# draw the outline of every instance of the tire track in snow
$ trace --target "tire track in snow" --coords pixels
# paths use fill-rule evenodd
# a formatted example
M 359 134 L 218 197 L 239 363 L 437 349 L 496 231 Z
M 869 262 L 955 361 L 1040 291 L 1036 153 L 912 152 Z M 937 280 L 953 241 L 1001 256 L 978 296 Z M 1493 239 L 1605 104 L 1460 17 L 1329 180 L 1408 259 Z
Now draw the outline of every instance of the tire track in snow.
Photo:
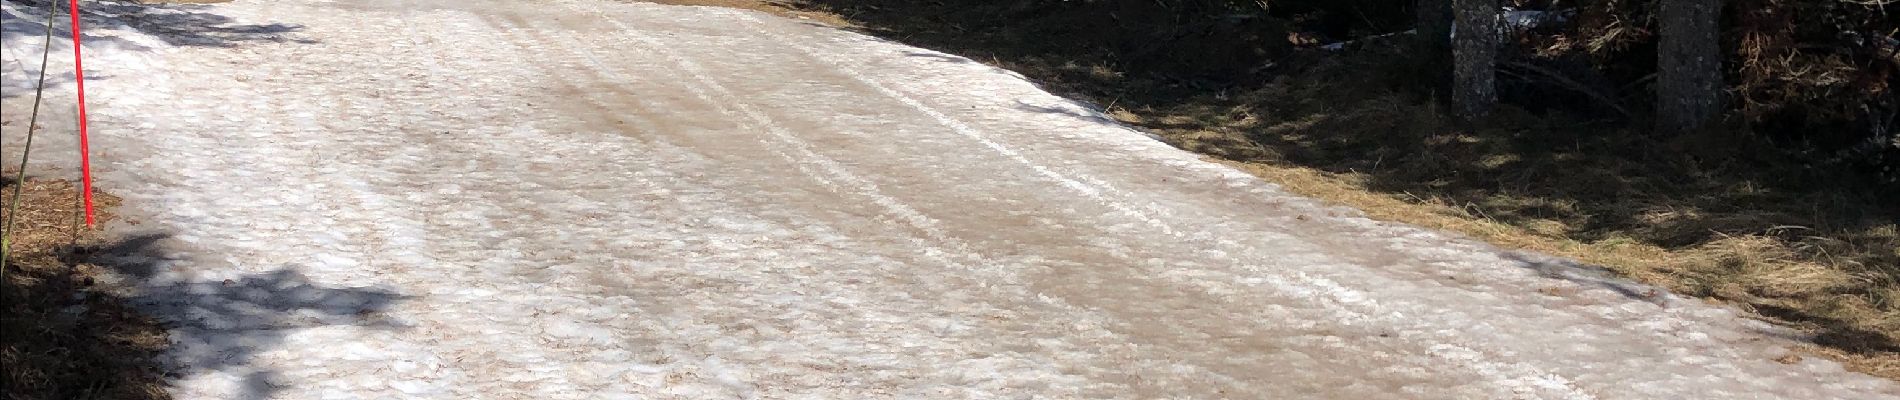
M 789 163 L 798 166 L 808 178 L 820 183 L 832 192 L 842 194 L 856 194 L 817 171 L 812 171 L 806 165 L 810 164 L 802 159 L 777 149 L 772 142 L 761 137 L 760 142 L 769 150 Z M 593 54 L 594 46 L 561 46 L 566 54 L 587 59 L 594 72 L 605 74 L 606 78 L 621 82 L 635 82 L 607 66 Z M 512 43 L 539 43 L 554 42 L 575 44 L 586 42 L 570 34 L 559 37 L 548 37 L 545 32 L 561 30 L 542 27 L 531 27 L 520 31 L 529 33 L 537 37 L 529 39 L 518 38 L 508 41 L 517 50 L 513 54 L 524 54 L 521 47 Z M 925 250 L 924 255 L 927 259 L 965 270 L 976 271 L 976 269 L 948 258 L 956 253 L 933 245 L 922 239 L 911 237 L 909 241 Z M 639 115 L 622 115 L 617 118 L 634 121 L 635 128 L 657 133 L 659 129 Z M 701 90 L 695 95 L 709 106 L 720 106 L 719 102 Z M 756 390 L 736 380 L 727 379 L 725 384 L 744 387 L 743 392 L 755 394 Z M 664 138 L 654 137 L 661 147 L 685 151 L 667 143 Z M 721 112 L 736 120 L 743 120 L 742 115 L 733 115 L 732 111 L 721 108 Z M 581 90 L 589 94 L 583 95 L 598 100 L 599 96 L 587 90 Z M 508 28 L 499 29 L 511 35 L 518 31 Z M 617 83 L 607 83 L 621 89 L 632 90 Z M 1015 297 L 1027 297 L 1018 290 Z M 943 286 L 937 285 L 935 290 L 944 291 Z M 996 290 L 996 287 L 985 287 L 984 290 Z M 588 50 L 575 50 L 582 47 Z M 689 85 L 688 90 L 696 89 Z
M 714 354 L 703 358 L 689 356 L 692 351 L 668 346 L 666 356 L 681 359 L 700 359 L 697 371 L 712 375 L 714 381 L 730 389 L 735 396 L 748 399 L 758 397 L 758 388 L 726 373 L 728 363 L 720 360 L 720 355 Z M 508 39 L 500 42 L 509 48 L 501 52 L 514 55 L 514 59 L 524 62 L 529 62 L 523 55 L 531 53 L 520 43 L 579 43 L 575 38 L 548 38 L 544 36 L 548 28 L 529 25 L 519 28 L 497 24 L 490 20 L 490 28 Z M 675 344 L 690 343 L 693 338 L 668 334 L 663 331 L 656 330 L 644 334 L 658 336 L 660 343 Z M 563 79 L 560 84 L 592 101 L 599 98 L 581 84 L 569 79 Z M 693 315 L 677 315 L 672 323 L 693 324 L 698 329 L 717 329 L 694 319 Z M 590 55 L 576 51 L 572 45 L 554 46 L 560 49 L 569 57 L 587 57 L 592 64 L 601 64 Z M 635 191 L 645 193 L 668 190 L 648 180 L 641 179 L 637 182 L 643 190 Z M 621 119 L 636 121 L 635 125 L 650 129 L 650 124 L 638 115 L 621 115 Z M 687 178 L 676 176 L 648 163 L 649 169 L 667 175 L 670 181 L 685 182 Z M 662 139 L 655 138 L 660 145 L 646 150 L 656 152 L 669 147 Z M 716 192 L 708 191 L 715 202 L 729 203 Z M 620 159 L 652 161 L 656 156 L 642 157 L 625 157 Z M 521 38 L 518 33 L 525 31 L 537 38 Z M 676 204 L 685 205 L 684 200 L 676 198 Z M 565 76 L 565 73 L 555 73 L 550 76 Z M 723 353 L 718 350 L 708 350 L 708 353 Z M 582 118 L 601 119 L 590 116 Z
M 640 34 L 642 30 L 629 26 L 606 14 L 594 12 L 643 45 L 632 48 L 660 50 L 708 90 L 691 89 L 706 102 L 713 105 L 730 104 L 739 110 L 740 117 L 754 120 L 755 125 L 764 124 L 767 131 L 785 139 L 787 144 L 824 166 L 828 165 L 827 172 L 842 173 L 841 179 L 864 190 L 876 191 L 876 185 L 849 173 L 832 160 L 812 151 L 809 144 L 797 138 L 712 79 L 704 68 L 667 48 L 666 44 Z M 1417 334 L 1401 333 L 1402 338 L 1424 343 L 1422 350 L 1487 377 L 1485 381 L 1497 386 L 1506 393 L 1524 394 L 1552 390 L 1566 393 L 1564 398 L 1591 398 L 1570 387 L 1566 379 L 1520 363 L 1506 363 L 1491 361 L 1482 352 L 1460 345 L 1403 337 Z M 1400 321 L 1405 317 L 1395 312 L 1381 315 L 1382 319 L 1363 313 L 1351 313 L 1350 307 L 1370 302 L 1368 297 L 1321 278 L 1314 278 L 1297 273 L 1294 278 L 1303 278 L 1306 282 L 1292 283 L 1281 280 L 1266 280 L 1282 287 L 1281 292 L 1298 299 L 1322 298 L 1337 313 L 1341 307 L 1350 314 L 1334 320 L 1357 321 L 1377 320 Z M 1089 191 L 1098 203 L 1164 228 L 1169 235 L 1179 238 L 1193 240 L 1191 236 L 1174 229 L 1158 219 L 1101 195 L 1098 191 Z M 985 140 L 989 145 L 1015 160 L 1032 166 L 1040 172 L 1071 184 L 1071 188 L 1090 189 L 1047 168 L 1030 162 L 1018 152 L 991 141 Z M 931 225 L 921 226 L 933 240 L 953 242 L 966 254 L 973 254 L 965 244 L 935 228 L 935 220 L 898 203 L 908 210 L 898 212 L 923 219 Z M 1224 375 L 1202 371 L 1211 376 L 1222 376 L 1233 385 L 1245 385 Z M 888 206 L 897 201 L 877 193 L 883 199 L 880 203 Z M 919 104 L 913 99 L 903 97 L 911 104 Z M 717 97 L 706 95 L 707 91 L 715 92 Z M 1062 301 L 1055 298 L 1045 298 L 1045 301 Z M 1369 308 L 1377 308 L 1378 304 L 1372 303 Z M 925 108 L 926 112 L 941 114 Z M 1011 275 L 1007 281 L 1016 281 Z M 1387 322 L 1387 325 L 1405 325 Z M 1076 308 L 1065 304 L 1065 308 Z
M 476 275 L 443 270 L 444 275 L 467 281 L 458 287 L 496 286 L 498 292 L 532 293 L 558 302 L 533 306 L 533 313 L 505 326 L 516 333 L 496 336 L 494 327 L 470 327 L 443 325 L 438 328 L 460 331 L 457 345 L 504 349 L 517 353 L 501 358 L 505 367 L 467 347 L 460 347 L 454 365 L 476 374 L 478 385 L 452 388 L 466 396 L 527 391 L 541 398 L 573 398 L 585 392 L 608 393 L 639 391 L 628 376 L 663 374 L 666 368 L 631 360 L 612 361 L 633 355 L 620 349 L 577 348 L 573 342 L 599 340 L 598 335 L 612 336 L 614 342 L 627 343 L 619 332 L 626 315 L 599 315 L 599 307 L 618 307 L 621 313 L 639 310 L 638 304 L 624 298 L 605 297 L 582 300 L 572 288 L 585 286 L 588 275 L 554 274 L 551 281 L 534 281 L 510 272 L 515 268 L 550 267 L 526 254 L 514 254 L 501 261 L 516 264 L 504 271 L 500 268 L 482 268 Z M 459 29 L 460 44 L 470 43 L 488 50 L 484 55 L 511 54 L 516 61 L 508 70 L 496 71 L 493 64 L 465 57 L 444 57 L 438 33 L 420 34 L 408 23 L 401 23 L 416 52 L 425 57 L 427 87 L 446 89 L 470 88 L 485 82 L 443 80 L 458 75 L 449 71 L 484 71 L 512 77 L 548 75 L 542 71 L 521 69 L 538 65 L 525 59 L 521 50 L 496 52 L 496 41 L 485 33 L 510 30 L 464 10 L 435 10 L 456 17 L 443 25 Z M 429 215 L 472 215 L 486 232 L 508 232 L 512 238 L 535 235 L 508 218 L 521 218 L 520 210 L 484 197 L 498 195 L 512 199 L 515 194 L 547 190 L 504 173 L 510 180 L 498 183 L 521 191 L 498 192 L 485 187 L 464 189 L 451 183 L 451 188 L 464 199 L 441 205 L 427 204 Z M 516 133 L 436 135 L 426 131 L 414 138 L 428 146 L 447 147 L 450 151 L 411 152 L 407 160 L 430 160 L 436 154 L 462 155 L 475 158 L 500 157 L 502 165 L 525 160 L 509 157 L 518 147 L 510 144 L 520 132 L 542 132 L 537 121 L 524 120 L 509 128 Z M 493 292 L 478 291 L 444 294 L 461 302 L 488 303 L 480 308 L 500 311 L 525 305 L 488 299 Z M 433 173 L 413 177 L 430 182 L 453 182 L 468 178 L 459 172 L 438 181 Z M 583 300 L 595 309 L 544 311 L 541 307 L 580 306 Z M 400 8 L 407 21 L 417 7 L 412 0 Z M 587 365 L 587 374 L 570 371 Z M 457 261 L 482 265 L 480 260 Z M 514 248 L 502 242 L 497 247 Z
M 624 75 L 593 56 L 594 46 L 578 45 L 576 46 L 564 46 L 570 54 L 577 53 L 590 60 L 591 66 L 598 72 L 605 74 L 604 78 L 622 82 L 632 82 L 636 80 Z M 587 41 L 570 34 L 556 37 L 542 36 L 536 35 L 541 42 L 576 43 L 583 43 Z M 781 151 L 774 152 L 790 163 L 795 165 L 806 164 L 797 158 L 786 154 Z M 1209 372 L 1202 375 L 1209 377 L 1222 377 L 1228 380 L 1229 384 L 1239 386 L 1244 384 L 1229 377 L 1224 377 L 1218 374 Z M 972 270 L 968 267 L 956 267 L 961 263 L 945 260 L 941 257 L 930 257 L 941 263 L 950 263 L 953 268 L 960 268 L 964 270 Z M 828 189 L 834 193 L 848 194 L 851 192 L 840 187 L 834 186 Z M 1076 310 L 1073 306 L 1061 305 L 1070 313 L 1079 315 L 1082 311 Z M 657 132 L 658 130 L 648 124 L 635 123 L 639 126 L 645 126 L 640 129 Z M 630 92 L 639 92 L 630 87 L 616 86 L 620 89 Z M 1028 297 L 1019 290 L 1015 290 L 1013 297 Z M 719 105 L 715 101 L 702 97 L 702 101 L 707 101 L 707 105 Z M 1046 303 L 1060 301 L 1059 299 L 1045 298 L 1039 300 Z M 972 256 L 966 253 L 961 255 L 967 257 L 975 257 L 982 262 L 989 262 L 979 256 Z M 628 119 L 637 121 L 644 120 L 637 116 L 622 116 Z M 530 29 L 529 32 L 542 32 L 548 29 Z M 818 176 L 814 179 L 829 181 L 828 177 Z M 570 48 L 584 48 L 590 49 L 585 51 L 575 51 Z M 623 48 L 642 49 L 644 47 L 632 46 L 627 46 Z M 1348 350 L 1343 345 L 1338 350 Z M 590 93 L 587 97 L 599 97 Z M 987 287 L 986 290 L 994 290 L 994 287 Z M 941 253 L 941 249 L 937 249 L 939 250 L 932 253 Z M 771 143 L 762 140 L 761 143 Z M 1190 365 L 1182 367 L 1196 367 Z M 1182 371 L 1176 368 L 1176 372 Z M 806 168 L 801 165 L 800 168 Z
M 591 10 L 621 28 L 624 33 L 667 59 L 686 73 L 697 86 L 689 84 L 684 87 L 695 96 L 724 113 L 763 131 L 780 143 L 794 150 L 795 156 L 773 148 L 774 153 L 799 168 L 802 174 L 837 193 L 851 193 L 870 200 L 884 209 L 889 215 L 921 232 L 931 242 L 916 242 L 934 259 L 950 254 L 975 261 L 980 267 L 973 267 L 943 258 L 945 262 L 964 270 L 979 271 L 995 276 L 1006 282 L 1018 282 L 1014 273 L 970 249 L 967 243 L 946 234 L 935 219 L 883 193 L 877 185 L 854 174 L 837 161 L 814 151 L 810 143 L 798 138 L 769 117 L 708 76 L 703 67 L 671 50 L 666 44 L 638 33 L 637 29 L 628 27 L 595 10 Z M 805 164 L 816 164 L 819 172 L 804 168 Z
M 856 195 L 867 198 L 885 209 L 887 213 L 924 234 L 928 241 L 911 237 L 912 244 L 923 249 L 926 257 L 957 270 L 974 272 L 1011 285 L 985 285 L 988 290 L 1005 289 L 1012 297 L 1034 299 L 1044 304 L 1062 310 L 1062 314 L 1081 318 L 1095 314 L 1058 298 L 1027 292 L 1014 272 L 974 250 L 966 243 L 944 232 L 937 221 L 914 208 L 883 193 L 876 184 L 854 174 L 835 160 L 815 152 L 810 143 L 798 138 L 774 120 L 711 78 L 705 68 L 673 51 L 664 43 L 640 34 L 641 30 L 629 27 L 597 9 L 588 9 L 592 13 L 619 28 L 619 32 L 645 45 L 628 47 L 637 51 L 653 51 L 667 59 L 698 83 L 698 88 L 688 81 L 684 87 L 703 102 L 738 120 L 750 120 L 750 125 L 761 130 L 797 152 L 796 156 L 766 145 L 772 152 L 796 167 L 803 174 L 836 193 Z M 1233 377 L 1207 370 L 1193 364 L 1176 364 L 1176 368 L 1187 368 L 1204 377 L 1213 378 L 1233 387 L 1247 387 L 1248 383 Z M 589 55 L 597 70 L 608 74 L 609 79 L 631 81 L 617 73 Z M 952 260 L 952 256 L 987 267 L 981 268 L 960 261 Z M 811 171 L 805 164 L 817 164 L 823 171 Z M 1346 346 L 1335 346 L 1334 350 L 1348 351 L 1354 350 Z M 573 10 L 566 1 L 556 2 Z M 1100 322 L 1100 316 L 1084 318 Z
M 966 244 L 939 231 L 935 237 L 920 238 L 913 236 L 907 237 L 907 241 L 921 250 L 927 259 L 955 270 L 972 272 L 979 276 L 996 275 L 949 258 L 953 256 L 979 264 L 992 265 L 997 263 L 969 249 Z M 1034 299 L 1043 305 L 1057 308 L 1063 313 L 1077 319 L 1092 321 L 1088 325 L 1101 326 L 1103 318 L 1056 298 L 1026 292 L 1022 285 L 983 285 L 980 290 L 993 291 L 1002 290 L 1007 292 L 994 294 L 991 302 L 998 298 Z M 773 153 L 793 166 L 808 178 L 820 183 L 833 193 L 847 195 L 862 195 L 835 182 L 820 171 L 812 171 L 809 163 L 798 157 L 788 154 L 761 138 L 761 142 Z M 582 52 L 596 70 L 605 74 L 607 79 L 622 82 L 634 81 L 592 56 L 590 52 Z M 1232 386 L 1246 386 L 1240 380 L 1209 371 L 1200 371 L 1202 376 L 1219 377 Z M 951 241 L 953 251 L 931 244 L 930 240 L 940 238 Z M 940 292 L 950 291 L 948 287 L 932 280 L 925 283 L 935 287 L 931 291 Z M 554 38 L 560 43 L 579 43 L 582 39 L 573 37 Z M 718 107 L 721 103 L 711 97 L 699 96 L 701 100 L 712 106 Z M 1012 282 L 1016 279 L 1012 273 L 1008 276 L 993 276 L 989 279 Z M 660 132 L 650 123 L 638 123 L 641 129 L 653 132 Z M 902 215 L 902 211 L 894 212 L 886 211 L 887 218 Z M 934 228 L 935 220 L 930 219 L 925 222 Z M 636 116 L 628 116 L 633 120 L 644 120 Z M 912 229 L 926 229 L 912 225 Z M 1183 367 L 1198 368 L 1197 366 L 1188 365 Z M 731 111 L 721 111 L 730 115 Z M 1339 350 L 1348 350 L 1342 346 Z

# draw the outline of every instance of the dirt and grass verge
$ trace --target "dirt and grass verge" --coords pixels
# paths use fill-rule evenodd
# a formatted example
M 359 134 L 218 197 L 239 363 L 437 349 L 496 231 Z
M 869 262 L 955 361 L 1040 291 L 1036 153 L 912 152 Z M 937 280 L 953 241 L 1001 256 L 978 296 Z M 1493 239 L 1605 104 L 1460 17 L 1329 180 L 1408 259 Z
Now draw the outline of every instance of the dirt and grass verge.
M 94 231 L 75 228 L 76 189 L 70 181 L 29 179 L 15 183 L 16 173 L 9 171 L 0 191 L 0 205 L 12 199 L 15 184 L 22 185 L 19 212 L 3 216 L 15 221 L 11 260 L 0 283 L 0 331 L 5 341 L 0 346 L 0 397 L 7 400 L 68 399 L 165 399 L 164 376 L 153 358 L 169 345 L 165 332 L 156 321 L 131 309 L 123 298 L 102 285 L 102 267 L 82 262 L 88 248 L 99 244 Z M 108 210 L 117 200 L 100 194 L 100 204 Z
M 1573 258 L 1682 293 L 1734 305 L 1764 319 L 1812 332 L 1813 353 L 1841 360 L 1854 370 L 1900 380 L 1900 201 L 1900 188 L 1788 160 L 1773 145 L 1737 134 L 1658 139 L 1622 122 L 1510 105 L 1480 124 L 1455 124 L 1444 115 L 1431 91 L 1417 85 L 1419 65 L 1408 62 L 1404 34 L 1360 41 L 1340 51 L 1295 50 L 1260 65 L 1218 67 L 1222 59 L 1192 60 L 1186 74 L 1167 64 L 1168 54 L 1152 53 L 1144 63 L 1128 59 L 1145 48 L 1138 33 L 1104 30 L 1089 35 L 1089 22 L 1103 16 L 1020 12 L 1021 2 L 818 0 L 661 0 L 665 3 L 739 7 L 802 17 L 960 55 L 1022 73 L 1055 92 L 1104 105 L 1115 118 L 1159 135 L 1170 143 L 1262 177 L 1296 193 L 1358 208 L 1376 218 L 1460 233 L 1496 244 Z M 1173 48 L 1167 51 L 1226 52 L 1259 50 L 1217 44 L 1220 34 L 1187 39 L 1207 49 Z M 1241 78 L 1205 79 L 1208 70 L 1243 71 Z

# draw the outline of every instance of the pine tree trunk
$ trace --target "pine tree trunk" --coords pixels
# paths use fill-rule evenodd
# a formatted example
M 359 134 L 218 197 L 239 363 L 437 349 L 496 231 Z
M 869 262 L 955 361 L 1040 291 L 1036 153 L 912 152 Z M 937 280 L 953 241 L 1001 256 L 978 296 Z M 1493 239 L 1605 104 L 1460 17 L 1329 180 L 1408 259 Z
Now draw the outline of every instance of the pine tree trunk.
M 1416 0 L 1416 18 L 1415 27 L 1422 51 L 1427 51 L 1429 55 L 1448 53 L 1450 49 L 1450 41 L 1452 17 L 1451 0 Z
M 1660 19 L 1656 110 L 1658 131 L 1667 134 L 1678 134 L 1704 129 L 1721 110 L 1723 85 L 1721 74 L 1722 60 L 1720 52 L 1719 27 L 1722 0 L 1670 0 L 1661 2 Z
M 1417 0 L 1415 25 L 1417 42 L 1414 51 L 1421 77 L 1434 93 L 1443 93 L 1449 86 L 1451 79 L 1451 39 L 1452 17 L 1451 0 Z
M 1486 116 L 1497 101 L 1495 83 L 1498 30 L 1497 18 L 1499 11 L 1497 0 L 1451 0 L 1455 22 L 1453 38 L 1454 71 L 1453 104 L 1460 117 L 1467 121 L 1475 121 Z

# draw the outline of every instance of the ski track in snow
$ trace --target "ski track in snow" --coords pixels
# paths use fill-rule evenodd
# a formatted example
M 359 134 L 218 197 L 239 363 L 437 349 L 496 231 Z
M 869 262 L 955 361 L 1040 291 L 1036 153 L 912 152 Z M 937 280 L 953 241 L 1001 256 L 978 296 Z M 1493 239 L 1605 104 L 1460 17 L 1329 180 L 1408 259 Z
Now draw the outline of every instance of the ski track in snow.
M 513 398 L 526 399 L 717 398 L 1438 398 L 1609 399 L 1676 398 L 1900 399 L 1896 385 L 1811 358 L 1788 366 L 1772 360 L 1789 353 L 1789 333 L 1697 301 L 1661 294 L 1552 257 L 1506 251 L 1292 196 L 1256 178 L 1164 145 L 1081 104 L 1046 93 L 1018 75 L 950 55 L 747 11 L 592 0 L 506 1 L 241 0 L 220 5 L 145 7 L 90 3 L 87 54 L 100 187 L 126 199 L 125 216 L 110 231 L 133 244 L 111 252 L 134 302 L 172 324 L 178 398 Z M 28 78 L 37 66 L 39 14 L 7 0 L 3 106 L 10 121 L 31 101 Z M 61 171 L 72 166 L 71 110 L 52 106 L 34 168 Z M 53 71 L 70 70 L 70 46 L 55 41 Z M 70 90 L 56 73 L 52 104 L 71 104 Z M 135 30 L 126 21 L 163 22 L 168 29 Z M 8 124 L 7 145 L 14 146 L 22 124 Z

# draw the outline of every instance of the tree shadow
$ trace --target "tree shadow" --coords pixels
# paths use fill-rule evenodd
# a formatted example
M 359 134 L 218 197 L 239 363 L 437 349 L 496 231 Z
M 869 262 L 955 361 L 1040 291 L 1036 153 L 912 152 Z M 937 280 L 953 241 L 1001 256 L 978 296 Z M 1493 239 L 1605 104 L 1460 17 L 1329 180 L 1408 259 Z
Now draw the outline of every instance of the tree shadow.
M 21 189 L 19 209 L 0 210 L 0 219 L 17 227 L 10 239 L 12 251 L 0 279 L 0 339 L 0 399 L 119 399 L 136 400 L 165 399 L 163 375 L 153 360 L 165 346 L 165 334 L 157 322 L 132 310 L 118 294 L 96 284 L 97 267 L 72 262 L 70 244 L 81 239 L 69 235 L 65 228 L 71 214 L 64 208 L 75 188 L 69 182 L 29 179 L 22 185 L 10 171 L 0 182 L 0 204 L 10 200 L 14 189 Z
M 1087 105 L 1079 103 L 1071 104 L 1075 109 L 1037 105 L 1018 100 L 1013 108 L 1024 111 L 1046 114 L 1060 115 L 1088 122 L 1102 124 L 1114 124 L 1118 122 L 1094 110 L 1086 110 Z
M 27 7 L 0 9 L 0 38 L 10 41 L 45 35 L 47 19 L 44 6 L 27 1 L 13 0 L 7 2 L 21 4 Z M 149 47 L 139 45 L 115 36 L 103 36 L 82 32 L 81 38 L 86 42 L 139 51 L 148 51 Z M 54 14 L 53 41 L 56 48 L 66 48 L 71 34 L 66 14 L 63 9 Z M 91 23 L 94 18 L 87 18 L 81 23 Z
M 221 372 L 242 377 L 240 398 L 266 398 L 283 387 L 274 370 L 252 364 L 254 357 L 284 343 L 285 337 L 297 329 L 336 325 L 358 326 L 379 329 L 403 329 L 402 324 L 382 318 L 381 313 L 406 296 L 378 288 L 334 288 L 317 285 L 291 267 L 218 281 L 208 281 L 183 278 L 168 270 L 179 261 L 166 256 L 167 235 L 147 234 L 129 238 L 80 254 L 92 263 L 113 270 L 130 281 L 123 284 L 130 289 L 125 301 L 165 323 L 172 345 L 163 356 L 177 377 Z
M 302 31 L 304 26 L 289 23 L 245 24 L 226 16 L 210 12 L 212 6 L 200 4 L 146 3 L 127 1 L 88 1 L 82 4 L 82 23 L 85 28 L 106 30 L 129 29 L 152 35 L 171 45 L 180 46 L 234 47 L 251 42 L 294 43 L 316 43 L 312 40 L 293 38 L 286 34 Z M 47 9 L 48 0 L 7 0 L 17 6 L 0 16 L 0 23 L 5 25 L 5 39 L 12 40 L 20 36 L 39 36 L 45 32 L 47 17 L 40 13 Z M 71 36 L 62 0 L 53 3 L 56 12 L 53 30 L 56 39 Z M 135 46 L 124 39 L 110 36 L 99 36 L 88 33 L 81 36 L 89 41 L 111 42 Z M 132 49 L 147 49 L 141 46 Z
M 1651 286 L 1639 284 L 1616 276 L 1614 272 L 1604 268 L 1559 259 L 1547 260 L 1535 260 L 1521 253 L 1503 250 L 1502 255 L 1513 266 L 1530 270 L 1545 278 L 1571 282 L 1586 287 L 1607 290 L 1629 299 L 1665 305 L 1660 291 Z
M 235 48 L 250 43 L 288 43 L 311 44 L 313 40 L 297 38 L 292 34 L 304 30 L 304 26 L 287 23 L 246 24 L 229 17 L 211 12 L 210 6 L 199 4 L 147 3 L 127 1 L 87 1 L 82 4 L 82 39 L 88 46 L 127 51 L 152 51 L 151 47 L 105 32 L 127 30 L 148 34 L 171 46 Z M 44 14 L 52 5 L 52 47 L 57 50 L 69 49 L 71 30 L 65 0 L 4 0 L 11 6 L 0 10 L 0 40 L 8 43 L 31 42 L 37 47 L 37 37 L 46 34 L 48 17 Z M 9 98 L 25 95 L 33 89 L 32 82 L 10 82 L 4 96 Z M 47 84 L 49 88 L 72 83 L 72 73 L 50 75 Z M 22 71 L 37 69 L 37 65 L 27 65 L 27 59 L 14 60 Z M 104 75 L 92 75 L 88 80 L 105 79 Z
M 915 52 L 908 55 L 959 63 L 975 59 L 1019 73 L 1060 94 L 1080 94 L 1092 97 L 1116 98 L 1131 93 L 1150 95 L 1187 94 L 1190 88 L 1221 87 L 1255 81 L 1259 76 L 1257 67 L 1289 50 L 1285 40 L 1263 40 L 1280 30 L 1275 19 L 1235 13 L 1216 2 L 1092 1 L 1015 1 L 800 0 L 787 2 L 790 7 L 839 15 L 862 33 L 954 54 L 948 57 Z
M 964 57 L 957 56 L 940 53 L 916 51 L 906 51 L 905 55 L 909 57 L 930 58 L 942 62 L 962 64 L 974 63 L 974 61 Z

